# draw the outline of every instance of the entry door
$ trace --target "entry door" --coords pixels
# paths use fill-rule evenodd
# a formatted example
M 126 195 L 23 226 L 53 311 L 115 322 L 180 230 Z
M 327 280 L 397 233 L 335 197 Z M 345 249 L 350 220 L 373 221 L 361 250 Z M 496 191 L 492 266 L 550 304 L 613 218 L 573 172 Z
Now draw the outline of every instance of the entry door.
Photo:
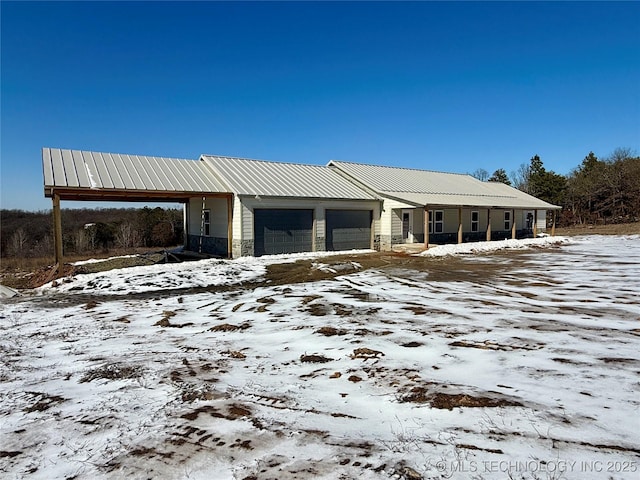
M 407 243 L 414 243 L 413 228 L 413 210 L 403 210 L 402 215 L 402 230 L 403 240 Z

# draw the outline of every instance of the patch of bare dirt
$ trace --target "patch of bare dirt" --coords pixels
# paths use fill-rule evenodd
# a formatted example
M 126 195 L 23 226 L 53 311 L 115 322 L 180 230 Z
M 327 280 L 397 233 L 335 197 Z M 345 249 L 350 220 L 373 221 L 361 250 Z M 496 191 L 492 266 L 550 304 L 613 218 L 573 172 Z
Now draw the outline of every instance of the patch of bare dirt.
M 470 450 L 484 451 L 490 453 L 499 454 L 503 454 L 504 452 L 500 449 L 482 448 L 474 445 L 466 444 L 456 444 L 456 448 Z
M 193 321 L 180 324 L 172 323 L 169 319 L 177 315 L 177 313 L 173 311 L 163 311 L 162 319 L 155 323 L 154 326 L 159 326 L 165 328 L 181 328 L 194 325 Z
M 22 453 L 24 452 L 20 451 L 12 451 L 0 450 L 0 458 L 11 458 L 21 454 Z
M 191 421 L 197 419 L 200 414 L 207 414 L 215 418 L 222 418 L 230 420 L 236 420 L 240 418 L 251 416 L 252 413 L 250 409 L 244 406 L 237 404 L 228 405 L 225 411 L 211 405 L 205 405 L 182 415 L 180 417 Z
M 361 348 L 354 349 L 353 353 L 349 356 L 353 359 L 357 359 L 358 358 L 366 360 L 368 359 L 377 358 L 384 356 L 384 353 L 380 351 L 374 350 L 365 347 Z
M 138 378 L 142 376 L 143 371 L 140 367 L 115 363 L 111 364 L 107 364 L 98 368 L 90 370 L 78 381 L 81 383 L 90 382 L 97 379 L 116 380 L 120 380 Z
M 533 345 L 525 344 L 511 344 L 513 345 L 500 344 L 486 340 L 488 341 L 480 342 L 454 341 L 449 344 L 450 346 L 459 347 L 464 347 L 488 350 L 502 351 L 525 350 L 536 350 L 543 348 L 544 344 L 537 344 Z
M 428 403 L 432 408 L 453 410 L 453 408 L 462 407 L 472 408 L 485 407 L 522 406 L 520 402 L 504 397 L 493 397 L 460 393 L 446 393 L 438 391 L 434 391 L 428 387 L 416 386 L 400 398 L 400 402 L 421 403 Z
M 230 351 L 232 350 L 224 352 L 222 353 L 228 355 L 232 358 L 237 359 L 246 359 L 246 355 L 239 351 Z
M 225 323 L 210 328 L 209 331 L 216 332 L 232 332 L 240 330 L 244 330 L 250 328 L 250 324 L 246 323 L 238 325 L 229 324 Z
M 347 331 L 343 329 L 338 329 L 334 327 L 328 326 L 323 326 L 314 332 L 325 336 L 340 336 L 344 335 L 348 332 Z
M 32 398 L 33 402 L 22 410 L 27 413 L 39 411 L 45 411 L 49 409 L 57 404 L 62 402 L 67 399 L 57 395 L 49 395 L 45 393 L 39 392 L 24 392 Z
M 316 354 L 308 355 L 305 354 L 300 356 L 300 361 L 304 363 L 325 363 L 335 360 L 332 358 Z

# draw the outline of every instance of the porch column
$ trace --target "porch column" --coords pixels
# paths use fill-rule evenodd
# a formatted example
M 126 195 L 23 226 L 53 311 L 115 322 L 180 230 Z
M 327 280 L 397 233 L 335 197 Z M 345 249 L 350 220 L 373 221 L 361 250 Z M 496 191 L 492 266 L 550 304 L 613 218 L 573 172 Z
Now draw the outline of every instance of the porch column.
M 424 210 L 424 243 L 425 249 L 429 249 L 429 212 L 428 207 L 429 206 L 425 205 Z
M 488 214 L 487 226 L 486 235 L 486 241 L 491 241 L 491 210 L 490 208 L 487 210 Z
M 63 254 L 62 231 L 62 227 L 60 205 L 60 198 L 59 194 L 54 193 L 53 198 L 53 209 L 54 237 L 55 261 L 57 265 L 57 270 L 59 274 L 63 272 Z
M 555 236 L 555 232 L 557 215 L 557 210 L 553 210 L 552 228 L 551 232 L 551 236 Z
M 187 250 L 188 248 L 188 239 L 189 211 L 189 200 L 184 203 L 183 208 L 183 239 L 184 249 Z
M 538 215 L 538 211 L 536 208 L 534 211 L 533 236 L 535 239 L 537 236 L 537 231 Z
M 232 195 L 227 195 L 227 221 L 228 223 L 227 228 L 228 240 L 227 244 L 228 252 L 228 258 L 233 258 L 232 249 L 233 242 L 232 241 L 232 235 L 233 231 L 232 227 L 233 215 L 233 207 L 232 202 L 233 198 Z
M 511 238 L 514 239 L 516 238 L 516 219 L 515 214 L 516 210 L 514 209 L 512 209 L 511 218 L 512 222 L 511 229 Z
M 458 230 L 458 234 L 457 236 L 458 244 L 462 243 L 463 236 L 462 215 L 462 207 L 458 207 L 458 223 L 459 221 Z

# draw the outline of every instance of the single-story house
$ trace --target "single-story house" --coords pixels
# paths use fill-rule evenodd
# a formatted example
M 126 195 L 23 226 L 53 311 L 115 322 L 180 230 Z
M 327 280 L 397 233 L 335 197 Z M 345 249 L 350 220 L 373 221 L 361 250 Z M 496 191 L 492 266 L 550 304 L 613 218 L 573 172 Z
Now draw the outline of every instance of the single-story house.
M 373 192 L 383 200 L 383 206 L 376 235 L 380 250 L 389 249 L 392 245 L 402 243 L 458 243 L 483 240 L 496 240 L 525 237 L 546 229 L 546 210 L 554 211 L 561 208 L 543 201 L 505 184 L 496 182 L 484 182 L 466 174 L 447 173 L 415 169 L 370 165 L 330 160 L 328 166 L 363 188 Z
M 52 198 L 57 262 L 62 258 L 60 200 L 143 201 L 175 202 L 184 204 L 185 247 L 190 250 L 227 257 L 364 248 L 387 250 L 397 243 L 440 243 L 509 238 L 533 234 L 546 228 L 546 211 L 560 208 L 500 183 L 482 182 L 468 175 L 332 161 L 325 166 L 265 161 L 203 154 L 199 160 L 192 160 L 46 148 L 42 150 L 45 196 Z

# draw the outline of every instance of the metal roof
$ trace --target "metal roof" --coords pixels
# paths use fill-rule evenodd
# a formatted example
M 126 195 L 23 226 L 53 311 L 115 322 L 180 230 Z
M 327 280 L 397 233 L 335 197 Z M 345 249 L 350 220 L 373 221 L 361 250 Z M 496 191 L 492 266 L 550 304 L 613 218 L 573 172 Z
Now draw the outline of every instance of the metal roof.
M 417 205 L 465 206 L 549 209 L 559 208 L 507 185 L 495 182 L 483 182 L 469 175 L 363 164 L 331 160 L 327 166 L 335 168 L 379 194 Z
M 346 199 L 359 200 L 374 200 L 379 199 L 374 194 L 363 190 L 340 174 L 324 166 L 266 161 L 222 156 L 204 155 L 200 157 L 227 183 L 235 194 L 249 196 L 315 198 Z
M 228 189 L 220 182 L 203 162 L 192 160 L 71 150 L 50 148 L 43 148 L 42 152 L 44 175 L 45 196 L 51 196 L 54 189 L 59 192 L 72 190 L 77 191 L 85 190 L 99 196 L 101 192 L 106 193 L 112 192 L 185 193 L 203 194 L 208 193 L 228 193 Z

